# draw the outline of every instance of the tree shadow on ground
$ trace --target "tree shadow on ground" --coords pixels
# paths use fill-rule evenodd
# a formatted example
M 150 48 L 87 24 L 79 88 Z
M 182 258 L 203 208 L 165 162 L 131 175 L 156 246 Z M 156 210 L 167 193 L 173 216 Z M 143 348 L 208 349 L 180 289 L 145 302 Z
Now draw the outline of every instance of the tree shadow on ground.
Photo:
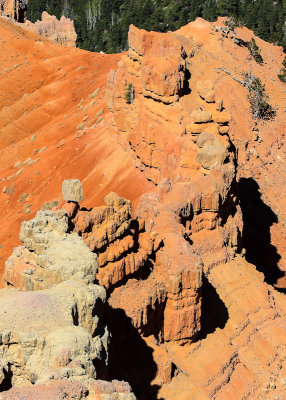
M 158 396 L 159 386 L 150 384 L 157 375 L 157 366 L 153 358 L 153 349 L 149 347 L 132 324 L 131 320 L 122 309 L 115 309 L 109 306 L 107 308 L 107 316 L 111 333 L 111 340 L 110 345 L 108 373 L 110 379 L 124 380 L 129 383 L 135 395 L 138 400 L 158 400 Z
M 242 236 L 243 246 L 246 252 L 246 260 L 256 266 L 257 270 L 263 273 L 268 284 L 273 285 L 277 282 L 277 279 L 283 277 L 284 273 L 278 269 L 278 263 L 281 257 L 277 252 L 276 247 L 271 244 L 271 234 L 270 229 L 272 225 L 278 222 L 278 218 L 268 205 L 263 202 L 259 188 L 259 186 L 255 180 L 251 178 L 241 178 L 238 184 L 238 189 L 240 201 L 240 204 L 243 216 L 243 231 Z
M 221 299 L 215 289 L 203 274 L 202 297 L 201 320 L 201 330 L 198 336 L 197 340 L 202 340 L 206 338 L 210 334 L 214 332 L 218 328 L 223 329 L 228 321 L 229 317 L 228 311 L 225 305 Z

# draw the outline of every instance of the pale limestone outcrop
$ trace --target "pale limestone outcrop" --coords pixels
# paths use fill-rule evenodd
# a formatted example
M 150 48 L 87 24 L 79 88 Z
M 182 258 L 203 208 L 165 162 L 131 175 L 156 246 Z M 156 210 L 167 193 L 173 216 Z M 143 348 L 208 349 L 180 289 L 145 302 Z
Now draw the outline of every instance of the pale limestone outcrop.
M 107 293 L 104 288 L 93 283 L 98 280 L 102 281 L 104 275 L 98 275 L 98 259 L 102 270 L 111 278 L 113 284 L 133 272 L 128 270 L 126 260 L 123 260 L 124 269 L 116 273 L 117 269 L 129 250 L 124 241 L 131 239 L 131 249 L 134 253 L 134 258 L 130 259 L 134 268 L 140 268 L 154 247 L 152 239 L 145 233 L 143 225 L 131 217 L 132 209 L 131 203 L 112 192 L 105 197 L 106 206 L 89 211 L 81 210 L 77 203 L 66 203 L 67 210 L 40 210 L 32 220 L 23 222 L 19 235 L 24 245 L 15 249 L 6 263 L 4 281 L 7 287 L 0 292 L 0 307 L 4 315 L 0 324 L 0 336 L 2 340 L 0 347 L 1 361 L 0 377 L 4 383 L 7 376 L 11 376 L 11 385 L 17 387 L 31 383 L 38 385 L 44 385 L 43 392 L 48 391 L 47 382 L 67 380 L 88 386 L 89 399 L 135 400 L 128 384 L 117 382 L 93 381 L 105 374 L 108 358 L 109 332 L 103 319 L 103 311 Z M 144 238 L 139 241 L 143 247 L 137 260 L 137 237 L 141 232 Z M 88 227 L 94 227 L 93 236 L 83 234 L 89 232 Z M 80 389 L 77 399 L 83 399 L 85 395 Z M 11 390 L 11 396 L 22 393 L 21 387 L 18 392 Z M 35 396 L 42 392 L 36 389 Z M 31 312 L 34 316 L 30 324 Z M 85 242 L 96 252 L 90 250 Z M 71 387 L 71 396 L 75 394 Z
M 87 382 L 90 378 L 94 378 L 102 371 L 94 365 L 105 365 L 107 361 L 106 356 L 106 349 L 108 338 L 108 332 L 101 321 L 105 299 L 105 290 L 97 285 L 86 286 L 68 280 L 50 289 L 31 292 L 20 292 L 13 289 L 4 289 L 0 291 L 0 332 L 1 342 L 0 351 L 4 375 L 11 374 L 11 382 L 14 387 L 29 383 L 45 383 L 52 379 L 68 379 L 72 381 Z
M 196 143 L 200 149 L 197 154 L 196 159 L 205 169 L 209 170 L 215 165 L 223 165 L 229 154 L 229 150 L 228 143 L 222 143 L 220 139 L 214 135 L 207 132 L 203 132 L 199 137 Z
M 54 15 L 49 15 L 45 10 L 42 14 L 42 19 L 37 21 L 33 23 L 27 20 L 24 24 L 20 24 L 23 28 L 31 32 L 44 36 L 53 41 L 59 44 L 71 47 L 76 47 L 76 43 L 77 35 L 74 26 L 74 21 L 64 16 L 62 16 L 59 21 Z
M 65 237 L 68 229 L 68 221 L 64 210 L 56 212 L 48 210 L 39 210 L 34 219 L 28 221 L 24 221 L 21 226 L 20 231 L 19 238 L 27 249 L 36 253 L 37 254 L 41 254 L 45 250 L 53 243 L 62 239 Z
M 86 284 L 94 283 L 98 268 L 96 260 L 96 255 L 89 250 L 81 237 L 76 233 L 68 234 L 68 219 L 64 210 L 60 210 L 56 212 L 52 211 L 39 211 L 33 220 L 23 222 L 20 232 L 20 238 L 24 245 L 14 249 L 12 254 L 7 261 L 3 278 L 6 285 L 18 287 L 22 290 L 38 290 L 48 288 L 54 285 L 67 280 L 72 280 Z
M 104 304 L 106 300 L 106 290 L 95 284 L 97 269 L 96 255 L 92 253 L 77 233 L 69 234 L 69 223 L 67 213 L 63 210 L 53 211 L 41 209 L 32 220 L 23 222 L 20 232 L 20 238 L 24 245 L 14 249 L 13 253 L 6 263 L 4 281 L 7 288 L 0 291 L 0 352 L 2 363 L 2 382 L 8 374 L 11 378 L 11 384 L 15 386 L 46 383 L 51 380 L 66 379 L 88 384 L 89 379 L 101 377 L 107 365 L 109 333 L 103 319 Z
M 64 200 L 68 202 L 71 201 L 75 202 L 79 202 L 84 200 L 84 197 L 82 185 L 79 179 L 67 179 L 69 180 L 64 180 L 62 186 L 62 193 Z

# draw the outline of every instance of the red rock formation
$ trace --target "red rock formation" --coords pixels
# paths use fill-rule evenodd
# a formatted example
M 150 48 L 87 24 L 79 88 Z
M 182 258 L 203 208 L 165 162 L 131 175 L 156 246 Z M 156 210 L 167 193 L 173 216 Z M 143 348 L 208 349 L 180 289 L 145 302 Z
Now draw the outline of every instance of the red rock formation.
M 125 200 L 114 193 L 111 193 L 104 198 L 106 206 L 96 207 L 89 211 L 80 209 L 72 219 L 70 224 L 74 225 L 74 231 L 78 233 L 82 237 L 89 248 L 97 254 L 97 262 L 100 269 L 97 275 L 97 278 L 101 285 L 108 289 L 116 285 L 136 272 L 141 268 L 156 249 L 151 238 L 144 230 L 144 222 L 132 219 L 132 206 L 130 201 Z M 68 208 L 68 204 L 63 206 Z
M 7 235 L 12 224 L 17 230 L 21 219 L 4 212 L 14 207 L 19 210 L 21 180 L 35 179 L 33 174 L 12 172 L 17 150 L 26 157 L 31 153 L 32 134 L 41 129 L 41 144 L 50 144 L 50 151 L 43 153 L 40 172 L 48 175 L 43 185 L 38 179 L 31 195 L 34 211 L 46 195 L 47 200 L 59 199 L 59 206 L 65 208 L 69 221 L 69 233 L 77 232 L 96 255 L 99 268 L 97 279 L 108 291 L 107 318 L 112 335 L 110 347 L 109 373 L 111 379 L 119 378 L 129 382 L 138 398 L 189 399 L 256 399 L 283 398 L 286 384 L 285 342 L 284 335 L 286 310 L 285 295 L 275 289 L 274 268 L 285 272 L 285 263 L 283 183 L 285 179 L 284 134 L 285 116 L 280 104 L 284 87 L 277 77 L 283 57 L 282 49 L 257 39 L 265 62 L 264 66 L 254 64 L 246 47 L 240 46 L 237 37 L 248 41 L 253 34 L 244 28 L 237 30 L 237 35 L 221 35 L 222 20 L 212 24 L 199 19 L 173 34 L 148 33 L 131 27 L 129 36 L 130 50 L 121 56 L 94 56 L 72 49 L 65 49 L 66 59 L 74 63 L 63 71 L 79 81 L 70 100 L 70 85 L 63 74 L 60 85 L 56 66 L 52 68 L 49 79 L 27 97 L 27 104 L 14 92 L 6 95 L 7 110 L 1 110 L 1 138 L 4 150 L 0 156 L 3 166 L 3 199 L 10 196 L 3 210 L 3 235 Z M 254 121 L 250 111 L 247 88 L 241 84 L 243 71 L 248 72 L 252 63 L 252 72 L 265 83 L 271 105 L 278 107 L 274 121 Z M 60 178 L 81 178 L 85 192 L 85 206 L 62 202 L 59 198 Z M 112 70 L 107 81 L 106 101 L 112 113 L 103 113 L 103 98 L 97 104 L 90 105 L 99 92 L 83 86 L 85 80 L 89 81 L 95 68 L 101 68 L 106 78 L 109 66 Z M 26 119 L 17 112 L 19 105 L 30 112 L 37 99 L 45 99 L 43 111 L 53 116 L 54 124 L 43 113 L 40 129 L 32 117 L 32 133 L 25 129 Z M 9 278 L 15 287 L 27 266 L 12 264 Z M 58 45 L 38 49 L 40 59 L 58 52 Z M 55 106 L 49 85 L 66 95 Z M 23 121 L 22 131 L 16 123 L 12 139 L 11 115 Z M 31 39 L 36 38 L 23 33 L 25 46 L 35 52 Z M 10 250 L 15 233 L 11 231 L 11 239 L 4 242 L 6 251 Z M 14 38 L 15 33 L 8 23 L 1 26 Z M 2 81 L 7 85 L 18 76 L 15 70 L 14 75 Z M 75 71 L 81 63 L 86 67 L 84 74 Z M 102 88 L 106 82 L 102 77 L 97 83 Z M 81 121 L 75 139 L 71 135 Z M 80 148 L 79 155 L 73 153 L 75 145 Z M 88 145 L 88 152 L 80 144 Z
M 88 386 L 77 383 L 73 383 L 62 381 L 54 381 L 47 385 L 42 385 L 26 387 L 14 388 L 0 395 L 0 400 L 51 400 L 49 399 L 58 400 L 81 400 L 85 399 L 90 400 L 135 400 L 135 398 L 128 383 L 117 381 L 108 382 L 100 380 L 92 380 Z
M 122 59 L 116 72 L 111 72 L 106 97 L 118 130 L 118 139 L 124 148 L 132 154 L 142 172 L 158 186 L 156 193 L 142 196 L 135 214 L 145 220 L 146 231 L 158 235 L 165 244 L 156 254 L 152 275 L 143 283 L 129 281 L 126 287 L 115 289 L 110 298 L 111 306 L 123 308 L 136 326 L 144 332 L 138 321 L 146 319 L 149 310 L 154 308 L 154 291 L 148 288 L 158 286 L 154 282 L 162 282 L 166 292 L 164 314 L 164 333 L 159 339 L 173 344 L 166 345 L 168 354 L 180 372 L 169 385 L 164 386 L 159 396 L 167 399 L 176 398 L 181 382 L 185 388 L 181 390 L 182 397 L 203 399 L 216 396 L 219 400 L 236 393 L 240 397 L 266 398 L 276 384 L 267 382 L 263 396 L 263 384 L 253 362 L 244 358 L 242 349 L 252 336 L 253 341 L 259 340 L 260 332 L 256 335 L 241 330 L 235 352 L 227 345 L 236 335 L 230 327 L 248 324 L 244 316 L 255 314 L 247 300 L 240 306 L 235 294 L 229 292 L 230 299 L 226 300 L 224 286 L 233 281 L 231 269 L 237 269 L 239 277 L 244 269 L 248 270 L 248 282 L 256 281 L 258 297 L 267 291 L 267 284 L 257 278 L 253 266 L 241 261 L 237 255 L 241 247 L 241 237 L 249 227 L 242 224 L 246 220 L 245 199 L 242 199 L 242 215 L 236 196 L 242 191 L 240 182 L 237 193 L 234 150 L 228 136 L 235 140 L 235 123 L 238 123 L 240 109 L 229 102 L 230 96 L 226 91 L 230 84 L 223 86 L 223 80 L 232 79 L 228 76 L 217 78 L 217 69 L 232 64 L 228 56 L 213 57 L 210 67 L 206 52 L 220 54 L 224 51 L 234 57 L 229 49 L 234 43 L 230 37 L 225 50 L 220 48 L 220 33 L 214 34 L 215 26 L 199 20 L 176 33 L 167 35 L 142 32 L 131 26 L 129 37 L 130 49 Z M 204 284 L 201 292 L 196 270 L 200 264 L 203 273 L 225 305 L 226 319 L 220 327 L 224 328 L 193 347 L 179 349 L 176 344 L 195 341 L 199 330 L 202 339 L 209 331 L 204 326 L 200 303 L 202 294 L 204 302 Z M 285 310 L 275 306 L 275 317 L 269 317 L 274 303 L 266 296 L 263 301 L 262 326 L 274 318 L 273 326 L 282 327 Z M 277 341 L 285 348 L 278 334 L 268 334 L 269 357 L 279 357 L 278 365 L 285 366 L 275 350 Z M 207 367 L 205 378 L 197 367 L 206 354 L 213 354 L 214 376 Z M 252 378 L 238 388 L 237 381 L 244 371 L 251 371 Z M 134 87 L 134 101 L 130 104 L 126 103 L 125 96 L 130 84 Z M 131 294 L 139 291 L 139 297 L 134 308 L 128 300 L 126 305 L 123 297 L 131 298 Z M 280 367 L 274 366 L 271 372 L 276 380 L 283 380 L 283 372 L 279 372 Z M 235 98 L 247 97 L 240 84 L 234 85 L 237 91 Z M 223 270 L 228 271 L 230 281 L 225 277 L 224 284 L 218 283 Z M 218 349 L 225 334 L 223 348 L 228 348 L 223 359 Z M 284 304 L 285 299 L 271 288 L 271 296 L 277 296 L 279 304 Z M 186 376 L 192 376 L 195 369 L 199 372 L 194 383 Z M 156 64 L 158 72 L 156 79 L 152 80 Z M 277 385 L 277 393 L 283 391 L 283 384 Z M 168 92 L 164 90 L 165 78 L 169 85 Z M 146 285 L 146 302 L 141 300 Z M 238 160 L 239 178 L 243 172 Z M 144 314 L 142 303 L 149 304 Z M 169 382 L 173 375 L 168 374 L 165 383 Z M 156 61 L 156 54 L 161 54 L 160 62 Z M 168 63 L 172 53 L 172 68 Z M 237 305 L 232 313 L 232 303 Z M 240 142 L 236 142 L 237 148 L 241 148 Z M 242 36 L 248 31 L 240 31 Z M 205 48 L 199 40 L 204 40 Z M 224 384 L 231 379 L 230 385 Z M 231 92 L 231 101 L 235 93 Z M 203 306 L 202 313 L 207 313 Z

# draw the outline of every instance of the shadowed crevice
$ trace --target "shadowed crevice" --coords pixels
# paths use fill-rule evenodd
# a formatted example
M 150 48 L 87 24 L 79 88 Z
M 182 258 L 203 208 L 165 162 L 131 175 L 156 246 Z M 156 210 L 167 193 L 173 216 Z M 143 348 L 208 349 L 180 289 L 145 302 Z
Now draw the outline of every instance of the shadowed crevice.
M 0 392 L 7 391 L 11 389 L 12 387 L 12 382 L 13 372 L 12 374 L 10 363 L 8 366 L 8 370 L 4 369 L 3 371 L 4 375 L 4 378 L 1 384 L 0 385 Z
M 191 93 L 191 90 L 189 85 L 189 81 L 191 77 L 191 74 L 188 68 L 185 68 L 184 73 L 184 79 L 183 86 L 180 90 L 178 94 L 179 94 L 179 97 L 182 97 Z
M 138 400 L 158 400 L 158 394 L 159 386 L 151 384 L 157 373 L 157 366 L 153 358 L 153 349 L 149 347 L 132 324 L 132 322 L 123 309 L 115 309 L 109 306 L 107 307 L 107 316 L 109 323 L 111 334 L 111 339 L 109 349 L 109 366 L 108 364 L 109 379 L 115 379 L 127 381 L 130 385 L 135 395 Z
M 240 204 L 243 216 L 243 228 L 242 239 L 246 254 L 246 260 L 256 266 L 257 270 L 263 273 L 268 284 L 273 285 L 277 282 L 277 279 L 285 275 L 278 267 L 278 263 L 281 257 L 277 252 L 276 247 L 271 244 L 271 234 L 270 229 L 272 225 L 278 222 L 278 218 L 268 205 L 263 202 L 259 188 L 259 186 L 255 180 L 251 178 L 241 178 L 238 184 Z
M 201 330 L 198 336 L 197 341 L 205 339 L 208 335 L 214 333 L 217 328 L 223 329 L 228 321 L 229 317 L 228 311 L 225 305 L 219 296 L 215 289 L 203 274 L 202 297 L 201 320 Z

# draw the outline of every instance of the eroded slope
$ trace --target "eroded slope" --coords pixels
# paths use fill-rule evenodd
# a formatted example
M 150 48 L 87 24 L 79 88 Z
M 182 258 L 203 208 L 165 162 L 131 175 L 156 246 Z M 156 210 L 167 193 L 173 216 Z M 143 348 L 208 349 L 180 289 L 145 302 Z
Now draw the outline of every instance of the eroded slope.
M 285 295 L 277 291 L 277 269 L 282 278 L 285 266 L 283 185 L 285 180 L 283 86 L 277 77 L 283 58 L 282 50 L 258 40 L 265 65 L 257 65 L 243 41 L 251 39 L 252 33 L 245 29 L 225 33 L 221 21 L 211 24 L 199 19 L 177 32 L 162 34 L 130 28 L 128 53 L 119 56 L 92 55 L 70 49 L 59 55 L 59 47 L 38 39 L 34 42 L 24 38 L 40 58 L 49 50 L 53 56 L 45 66 L 52 73 L 45 81 L 41 66 L 34 91 L 27 96 L 19 95 L 19 89 L 29 91 L 25 81 L 19 81 L 18 90 L 6 94 L 7 109 L 2 109 L 3 131 L 3 197 L 6 202 L 3 211 L 5 222 L 3 234 L 17 235 L 23 204 L 26 213 L 48 200 L 59 199 L 60 213 L 67 222 L 66 236 L 47 249 L 42 247 L 41 226 L 33 220 L 22 225 L 20 238 L 24 245 L 9 253 L 4 279 L 7 290 L 15 294 L 15 288 L 27 293 L 43 293 L 70 271 L 74 281 L 85 270 L 87 285 L 98 283 L 106 289 L 107 297 L 105 315 L 111 334 L 107 371 L 110 379 L 122 379 L 130 383 L 135 395 L 141 399 L 183 399 L 283 399 L 286 384 L 285 339 Z M 234 78 L 242 80 L 244 71 L 255 75 L 266 85 L 269 101 L 276 110 L 276 118 L 266 121 L 255 121 L 251 114 L 247 88 Z M 65 264 L 62 254 L 57 257 L 59 245 L 67 252 L 74 236 L 78 235 L 88 254 L 96 254 L 99 271 L 91 272 L 87 256 L 75 274 L 72 259 Z M 82 179 L 86 198 L 82 206 L 69 197 L 64 205 L 59 197 L 61 180 L 69 177 Z M 33 57 L 27 64 L 5 71 L 6 85 L 21 76 L 17 71 L 32 64 Z M 20 199 L 18 186 L 21 181 L 35 190 Z M 24 122 L 33 111 L 25 105 L 38 108 L 25 127 Z M 11 31 L 13 45 L 16 49 L 17 35 Z M 16 207 L 20 216 L 10 213 Z M 102 90 L 107 81 L 104 99 Z M 55 211 L 41 211 L 45 215 Z
M 136 169 L 128 156 L 114 140 L 106 129 L 105 120 L 110 119 L 104 100 L 104 89 L 108 72 L 111 67 L 116 65 L 119 56 L 97 55 L 74 49 L 64 48 L 38 36 L 26 32 L 1 19 L 0 24 L 1 67 L 0 74 L 0 132 L 1 197 L 3 223 L 0 236 L 2 265 L 16 243 L 21 221 L 29 214 L 33 215 L 44 202 L 58 200 L 62 179 L 77 177 L 82 180 L 86 188 L 87 205 L 100 203 L 108 191 L 113 190 L 133 200 L 152 186 Z

